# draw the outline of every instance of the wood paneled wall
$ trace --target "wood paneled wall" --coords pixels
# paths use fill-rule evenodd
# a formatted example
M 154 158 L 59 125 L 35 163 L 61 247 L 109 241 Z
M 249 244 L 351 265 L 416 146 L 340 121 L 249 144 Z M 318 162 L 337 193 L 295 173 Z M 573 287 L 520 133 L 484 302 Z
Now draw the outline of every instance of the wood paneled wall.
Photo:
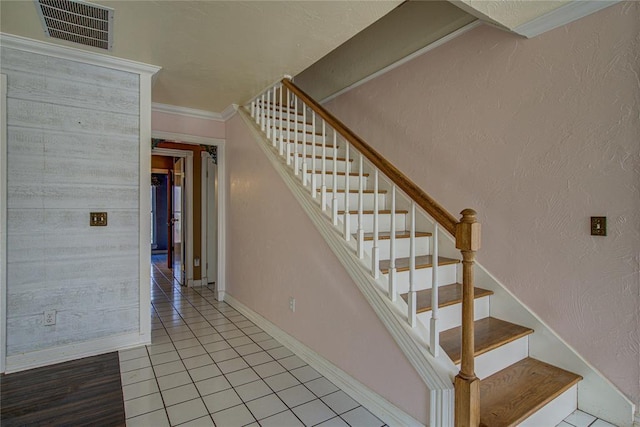
M 136 331 L 139 327 L 139 107 L 139 75 L 1 47 L 1 72 L 7 75 L 8 90 L 7 269 L 7 352 L 9 356 Z M 89 227 L 89 214 L 93 211 L 108 211 L 108 227 Z M 44 310 L 57 310 L 57 323 L 53 326 L 43 326 Z

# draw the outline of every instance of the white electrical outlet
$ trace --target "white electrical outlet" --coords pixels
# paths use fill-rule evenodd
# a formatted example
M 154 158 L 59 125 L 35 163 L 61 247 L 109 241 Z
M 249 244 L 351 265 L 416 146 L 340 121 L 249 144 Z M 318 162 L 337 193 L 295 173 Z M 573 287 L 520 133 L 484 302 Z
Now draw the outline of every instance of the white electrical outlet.
M 295 298 L 291 297 L 290 297 L 289 301 L 289 305 L 290 311 L 295 312 L 295 302 L 296 304 Z
M 46 326 L 55 325 L 56 323 L 56 310 L 49 310 L 44 312 L 44 325 Z

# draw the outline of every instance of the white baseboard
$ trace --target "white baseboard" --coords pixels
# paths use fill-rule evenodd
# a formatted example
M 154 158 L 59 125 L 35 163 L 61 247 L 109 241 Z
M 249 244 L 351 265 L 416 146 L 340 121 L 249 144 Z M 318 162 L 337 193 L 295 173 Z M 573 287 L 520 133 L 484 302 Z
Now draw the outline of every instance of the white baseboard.
M 134 333 L 106 337 L 80 343 L 61 346 L 32 352 L 13 355 L 7 357 L 6 373 L 10 373 L 59 363 L 125 349 L 150 344 L 151 338 L 149 334 L 141 334 L 136 332 Z
M 390 426 L 421 426 L 424 425 L 352 377 L 311 349 L 287 333 L 228 294 L 225 295 L 226 302 L 298 356 L 334 384 Z

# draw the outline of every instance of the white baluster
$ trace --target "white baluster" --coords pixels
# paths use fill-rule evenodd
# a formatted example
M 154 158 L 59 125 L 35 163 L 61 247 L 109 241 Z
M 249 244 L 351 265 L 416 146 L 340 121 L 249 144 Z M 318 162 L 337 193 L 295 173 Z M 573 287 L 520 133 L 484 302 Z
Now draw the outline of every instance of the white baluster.
M 283 131 L 284 127 L 283 120 L 283 112 L 282 108 L 283 98 L 283 90 L 284 88 L 281 84 L 279 94 L 279 102 L 278 107 L 279 105 L 280 110 L 279 112 L 274 109 L 274 117 L 279 113 L 280 120 L 279 121 L 279 130 L 278 134 L 279 142 L 279 151 L 282 152 L 283 138 Z M 274 140 L 273 145 L 275 147 L 277 142 Z
M 432 267 L 432 299 L 431 303 L 432 309 L 430 323 L 430 350 L 433 356 L 438 356 L 439 352 L 439 339 L 438 316 L 439 312 L 438 301 L 439 297 L 438 280 L 438 244 L 439 224 L 434 221 L 434 229 L 431 241 Z
M 373 277 L 377 279 L 379 276 L 379 249 L 378 245 L 379 233 L 379 207 L 378 192 L 379 180 L 378 170 L 376 167 L 374 170 L 374 220 L 373 237 L 372 260 L 372 271 Z
M 255 98 L 251 103 L 251 116 L 255 121 L 256 114 L 255 116 L 256 110 L 256 103 Z
M 287 131 L 286 154 L 286 163 L 288 166 L 291 165 L 291 140 L 292 142 L 291 133 L 291 110 L 289 105 L 287 105 L 287 113 L 286 111 L 287 119 Z
M 307 176 L 308 172 L 307 159 L 307 135 L 306 131 L 307 119 L 307 108 L 306 103 L 303 110 L 303 121 L 305 129 L 303 133 L 303 140 L 302 147 L 303 151 L 302 172 L 302 178 L 303 186 L 307 186 Z M 313 153 L 310 159 L 312 159 L 312 165 L 314 161 Z
M 267 107 L 266 109 L 265 100 L 265 95 L 264 92 L 261 96 L 261 119 L 260 126 L 261 124 L 261 129 L 264 133 L 265 130 L 266 114 Z
M 316 116 L 315 111 L 312 110 L 312 145 L 311 153 L 312 151 L 311 172 L 311 189 L 312 197 L 315 198 L 317 197 L 317 181 L 315 171 L 315 160 L 316 138 L 316 131 L 315 133 L 316 125 Z
M 346 241 L 350 241 L 351 237 L 350 222 L 350 214 L 349 210 L 350 206 L 349 200 L 350 184 L 347 178 L 345 186 L 345 195 L 344 222 L 343 221 L 344 229 L 344 237 Z M 347 161 L 345 169 L 346 176 L 349 176 L 350 170 L 350 162 L 348 161 L 350 154 L 350 145 L 348 141 L 344 141 L 346 142 L 346 155 Z
M 276 145 L 277 137 L 277 130 L 276 119 L 277 121 L 276 112 L 276 106 L 277 92 L 278 86 L 276 85 L 273 89 L 273 94 L 272 96 L 273 100 L 272 104 L 271 121 L 271 137 L 272 145 L 274 146 Z
M 294 111 L 295 134 L 294 141 L 295 139 L 294 146 L 294 174 L 297 176 L 299 173 L 299 159 L 298 136 L 297 122 L 298 104 L 298 97 L 294 95 Z M 304 125 L 303 128 L 304 130 Z
M 391 301 L 396 301 L 397 297 L 397 289 L 396 266 L 396 218 L 395 214 L 396 208 L 396 187 L 393 183 L 391 195 L 391 216 L 390 239 L 390 257 L 389 280 L 389 286 L 388 295 Z
M 363 165 L 363 157 L 362 153 L 359 153 L 359 179 L 358 202 L 358 228 L 357 232 L 358 238 L 357 254 L 360 259 L 364 258 L 364 240 L 363 217 L 363 194 L 364 188 Z M 350 180 L 348 173 L 346 176 L 346 181 Z
M 260 96 L 256 101 L 257 110 L 256 113 L 256 122 L 260 127 L 261 123 L 262 111 L 262 106 L 260 102 L 259 103 L 260 98 Z
M 322 148 L 321 171 L 321 205 L 322 211 L 326 211 L 327 198 L 326 189 L 327 191 L 326 180 L 326 123 L 324 119 L 322 121 Z M 334 185 L 336 176 L 334 171 Z
M 267 102 L 266 115 L 266 126 L 265 124 L 266 129 L 267 139 L 271 139 L 271 114 L 269 113 L 271 106 L 270 99 L 271 101 L 271 91 L 267 90 L 266 94 L 267 98 L 266 97 Z
M 416 327 L 416 307 L 415 274 L 415 206 L 415 202 L 411 200 L 410 223 L 410 241 L 409 272 L 409 281 L 408 304 L 408 322 L 411 327 Z
M 332 213 L 333 225 L 336 226 L 338 225 L 338 214 L 337 191 L 337 186 L 334 181 L 332 188 Z M 333 166 L 334 178 L 336 175 L 337 169 L 337 133 L 335 129 L 333 129 L 333 148 L 334 146 L 333 153 L 334 153 L 333 157 L 334 163 L 333 161 Z M 346 194 L 345 197 L 349 197 Z

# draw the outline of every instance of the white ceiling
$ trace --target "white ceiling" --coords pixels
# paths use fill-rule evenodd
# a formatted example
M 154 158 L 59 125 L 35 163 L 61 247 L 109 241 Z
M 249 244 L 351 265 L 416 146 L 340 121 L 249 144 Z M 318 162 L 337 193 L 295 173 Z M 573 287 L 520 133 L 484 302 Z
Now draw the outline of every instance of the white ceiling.
M 154 102 L 217 112 L 221 112 L 232 103 L 242 103 L 285 74 L 297 74 L 400 4 L 402 0 L 361 1 L 93 1 L 115 9 L 114 49 L 110 52 L 47 37 L 44 33 L 33 1 L 0 0 L 0 28 L 2 32 L 63 45 L 71 46 L 163 67 L 156 79 L 152 96 Z

